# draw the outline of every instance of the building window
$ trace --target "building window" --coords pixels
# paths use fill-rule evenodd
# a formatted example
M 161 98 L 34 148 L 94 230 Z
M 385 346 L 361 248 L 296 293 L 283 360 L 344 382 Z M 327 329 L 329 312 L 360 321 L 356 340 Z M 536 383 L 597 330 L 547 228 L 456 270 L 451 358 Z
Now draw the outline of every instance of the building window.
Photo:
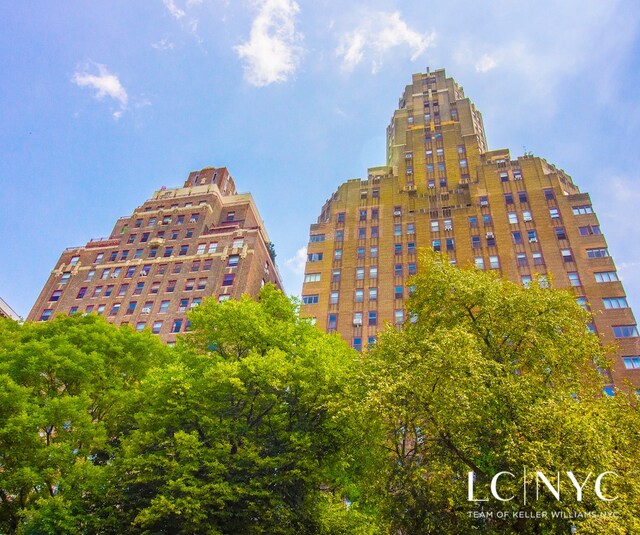
M 483 225 L 484 227 L 488 227 L 492 226 L 492 220 L 490 215 L 483 215 L 482 217 Z
M 109 316 L 116 316 L 121 306 L 121 304 L 119 303 L 114 303 L 110 311 Z
M 516 224 L 518 223 L 518 219 L 517 214 L 516 212 L 509 212 L 508 215 L 508 220 L 510 224 Z
M 365 239 L 366 237 L 366 228 L 360 227 L 362 228 L 358 228 L 358 239 Z
M 602 258 L 609 257 L 609 254 L 607 248 L 595 248 L 591 249 L 587 249 L 587 257 L 590 258 Z
M 163 256 L 165 257 L 169 257 L 172 255 L 173 251 L 173 247 L 171 246 L 167 247 L 165 247 L 165 250 Z
M 85 296 L 87 289 L 87 287 L 81 287 L 76 297 L 76 299 L 81 299 Z
M 518 196 L 520 204 L 521 203 L 526 203 L 528 202 L 527 193 L 525 192 L 518 192 Z
M 581 283 L 578 272 L 568 272 L 567 274 L 569 279 L 570 285 L 574 287 L 577 287 L 581 286 Z
M 370 258 L 377 258 L 378 256 L 378 248 L 377 246 L 373 246 L 371 247 L 370 248 Z
M 334 260 L 341 260 L 342 256 L 342 251 L 341 249 L 337 249 L 335 250 L 334 251 Z M 319 253 L 320 258 L 318 259 L 321 260 L 322 258 L 322 253 Z
M 165 301 L 160 302 L 159 313 L 167 313 L 168 311 L 169 306 L 170 302 L 169 300 L 165 300 Z
M 368 316 L 368 325 L 371 326 L 376 326 L 377 324 L 377 312 L 375 311 L 369 311 Z
M 162 321 L 156 321 L 153 323 L 152 332 L 154 334 L 159 334 L 163 323 Z
M 62 290 L 54 290 L 49 299 L 49 301 L 58 301 L 60 298 L 62 294 Z
M 518 253 L 517 256 L 517 262 L 518 266 L 522 267 L 526 267 L 528 264 L 527 258 L 525 253 Z
M 355 301 L 356 303 L 363 302 L 364 300 L 364 293 L 363 289 L 356 289 L 355 292 Z
M 240 256 L 238 255 L 230 255 L 228 259 L 227 267 L 234 267 L 238 266 L 240 258 Z
M 613 271 L 607 272 L 597 272 L 594 274 L 596 282 L 600 283 L 611 282 L 615 282 L 619 281 L 617 273 Z
M 402 324 L 404 321 L 404 311 L 401 309 L 396 309 L 394 312 L 394 323 L 397 325 Z
M 640 356 L 630 356 L 626 357 L 623 357 L 623 361 L 626 369 L 640 369 Z
M 168 280 L 166 291 L 167 293 L 171 293 L 174 292 L 176 285 L 177 281 L 175 280 L 170 280 L 169 282 Z
M 155 226 L 156 220 L 156 219 L 157 218 L 153 217 L 149 219 L 148 224 L 147 226 L 151 227 Z
M 593 213 L 592 206 L 590 205 L 582 205 L 580 206 L 576 206 L 572 207 L 573 215 L 582 215 L 589 214 Z
M 484 258 L 482 257 L 475 257 L 474 260 L 474 264 L 477 269 L 484 270 L 485 266 L 484 265 Z
M 356 326 L 362 326 L 363 316 L 362 312 L 355 312 L 353 316 L 353 325 Z
M 409 255 L 413 255 L 416 253 L 416 249 L 415 244 L 414 242 L 408 242 L 407 245 L 408 253 Z
M 309 253 L 307 256 L 307 261 L 312 262 L 321 261 L 323 258 L 323 253 Z
M 504 195 L 505 203 L 506 205 L 510 205 L 513 204 L 514 201 L 513 196 L 511 193 L 507 193 L 505 194 Z
M 411 275 L 415 275 L 417 272 L 417 266 L 415 262 L 412 262 L 408 263 L 408 274 Z
M 134 290 L 133 295 L 139 295 L 141 294 L 144 287 L 145 282 L 138 282 Z
M 522 283 L 525 288 L 528 288 L 530 285 L 532 281 L 532 277 L 528 275 L 525 275 L 521 277 Z
M 588 225 L 590 226 L 585 226 L 579 227 L 579 232 L 581 236 L 596 235 L 600 235 L 601 231 L 599 225 Z
M 403 299 L 403 286 L 395 286 L 394 289 L 394 299 Z
M 353 340 L 353 348 L 358 351 L 362 351 L 362 338 L 360 337 L 354 337 Z
M 508 174 L 506 171 L 502 171 L 501 173 L 500 171 L 500 178 L 501 182 L 508 182 L 509 179 Z
M 469 226 L 471 228 L 477 228 L 478 226 L 478 219 L 476 216 L 472 216 L 468 218 Z
M 344 223 L 346 218 L 346 216 L 345 212 L 339 212 L 341 213 L 337 213 L 337 222 L 340 223 Z
M 614 336 L 617 338 L 627 338 L 638 337 L 638 331 L 636 325 L 620 325 L 613 327 Z
M 528 230 L 527 233 L 527 238 L 530 244 L 531 243 L 537 243 L 538 241 L 537 234 L 535 230 Z
M 235 274 L 224 274 L 223 279 L 222 286 L 232 286 L 235 278 Z
M 481 241 L 480 236 L 472 236 L 471 239 L 472 244 L 472 248 L 480 248 L 481 246 Z
M 628 304 L 625 297 L 611 297 L 607 298 L 603 298 L 603 302 L 605 309 L 615 309 L 628 308 Z
M 447 238 L 446 241 L 446 250 L 449 251 L 453 251 L 455 248 L 454 243 L 454 239 L 452 238 Z
M 110 255 L 110 257 L 109 261 L 116 261 L 118 252 L 117 251 L 113 251 Z
M 371 228 L 371 238 L 378 238 L 379 236 L 379 228 L 378 226 L 374 226 L 372 227 Z
M 128 306 L 125 312 L 125 315 L 129 315 L 134 313 L 137 303 L 136 301 L 132 301 L 130 302 L 129 302 Z
M 533 260 L 533 264 L 538 266 L 543 265 L 544 265 L 544 260 L 541 252 L 533 252 L 532 255 Z
M 179 252 L 179 256 L 182 256 L 187 255 L 188 251 L 188 245 L 181 245 L 180 248 Z
M 319 299 L 319 298 L 318 294 L 314 294 L 312 295 L 303 295 L 302 298 L 302 303 L 306 305 L 317 304 Z
M 406 233 L 409 235 L 414 235 L 415 233 L 415 223 L 407 223 L 406 229 Z
M 402 244 L 395 244 L 394 247 L 394 254 L 397 255 L 402 255 Z
M 335 330 L 337 326 L 337 314 L 329 314 L 327 324 L 328 330 Z
M 553 189 L 544 189 L 543 192 L 544 192 L 544 196 L 547 201 L 553 200 L 555 199 L 555 195 L 554 194 Z
M 369 301 L 373 301 L 377 300 L 377 289 L 376 287 L 372 287 L 370 288 L 369 289 Z
M 432 220 L 431 223 L 431 231 L 434 232 L 439 232 L 439 221 L 437 220 Z
M 207 278 L 202 278 L 198 279 L 197 289 L 200 290 L 204 290 L 206 287 L 207 282 Z
M 564 262 L 572 262 L 574 261 L 571 249 L 562 249 L 561 252 L 562 258 Z
M 489 256 L 489 261 L 490 269 L 499 269 L 500 265 L 499 264 L 499 257 L 497 256 Z
M 333 305 L 338 304 L 339 300 L 339 292 L 335 291 L 334 291 L 330 293 L 330 298 L 329 303 Z
M 441 250 L 441 243 L 440 239 L 435 239 L 437 240 L 432 240 L 432 247 L 435 252 L 440 252 Z
M 192 272 L 196 272 L 199 271 L 201 263 L 201 261 L 200 260 L 196 260 L 192 262 L 190 271 Z
M 324 242 L 325 240 L 325 234 L 317 234 L 315 235 L 311 235 L 310 238 L 310 242 Z
M 364 269 L 363 267 L 359 267 L 357 268 L 356 269 L 356 280 L 363 280 L 364 278 Z
M 359 221 L 366 221 L 367 217 L 367 211 L 366 209 L 362 209 L 360 210 L 359 211 Z
M 205 253 L 206 245 L 205 243 L 201 243 L 197 245 L 196 255 L 200 255 Z
M 512 234 L 512 239 L 514 244 L 516 245 L 521 244 L 523 243 L 522 234 L 520 231 L 513 231 Z
M 526 222 L 531 222 L 532 220 L 532 215 L 530 211 L 525 211 L 527 210 L 523 211 L 522 210 L 523 221 Z
M 332 282 L 335 283 L 339 282 L 340 280 L 340 274 L 341 274 L 340 270 L 333 270 L 332 275 Z
M 305 274 L 304 282 L 306 283 L 313 282 L 319 282 L 321 279 L 321 273 L 312 273 L 308 274 Z
M 195 285 L 195 279 L 191 278 L 193 279 L 187 279 L 185 283 L 185 291 L 191 291 L 194 289 Z
M 182 327 L 183 320 L 181 319 L 177 319 L 173 321 L 173 322 L 171 330 L 172 333 L 179 333 Z
M 135 272 L 135 266 L 130 266 L 132 267 L 128 267 L 126 272 L 125 274 L 125 278 L 132 278 Z
M 149 240 L 150 234 L 149 232 L 144 232 L 146 233 L 143 233 L 140 241 L 143 242 L 147 242 Z
M 153 294 L 157 294 L 159 291 L 160 286 L 160 282 L 158 281 L 154 282 L 153 282 L 150 288 L 150 293 Z
M 395 264 L 394 267 L 394 276 L 397 277 L 402 277 L 403 275 L 403 265 L 401 264 Z
M 566 240 L 567 238 L 566 232 L 564 227 L 557 227 L 554 229 L 556 237 L 559 240 Z

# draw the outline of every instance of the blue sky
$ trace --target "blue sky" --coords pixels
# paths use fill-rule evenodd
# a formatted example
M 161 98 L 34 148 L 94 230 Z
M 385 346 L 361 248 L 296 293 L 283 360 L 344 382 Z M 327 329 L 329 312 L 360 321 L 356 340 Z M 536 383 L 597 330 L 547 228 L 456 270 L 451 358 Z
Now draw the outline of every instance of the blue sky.
M 461 84 L 483 114 L 490 149 L 509 147 L 516 156 L 528 150 L 563 168 L 592 199 L 632 304 L 640 314 L 640 227 L 635 220 L 640 202 L 640 11 L 635 0 L 491 1 L 464 0 L 412 2 L 381 0 L 350 2 L 331 0 L 163 0 L 91 2 L 84 0 L 12 2 L 0 0 L 0 244 L 0 295 L 25 317 L 63 249 L 109 234 L 116 219 L 131 212 L 161 186 L 181 186 L 189 171 L 208 166 L 228 166 L 240 190 L 252 192 L 277 250 L 279 267 L 288 293 L 299 293 L 309 223 L 314 222 L 325 199 L 346 179 L 366 176 L 366 167 L 384 164 L 384 132 L 401 92 L 413 73 L 442 67 Z

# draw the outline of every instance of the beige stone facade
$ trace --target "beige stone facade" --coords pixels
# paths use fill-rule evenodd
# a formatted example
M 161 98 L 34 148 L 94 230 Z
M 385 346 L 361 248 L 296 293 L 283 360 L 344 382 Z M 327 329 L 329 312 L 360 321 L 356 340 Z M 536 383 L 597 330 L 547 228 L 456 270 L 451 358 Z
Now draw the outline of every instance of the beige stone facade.
M 606 344 L 615 343 L 619 349 L 607 377 L 610 384 L 622 385 L 626 379 L 640 387 L 640 344 L 636 324 L 588 194 L 580 192 L 570 176 L 543 159 L 529 154 L 513 159 L 508 150 L 487 151 L 482 117 L 455 81 L 441 70 L 413 75 L 412 83 L 406 87 L 387 130 L 387 166 L 369 169 L 367 179 L 348 180 L 326 201 L 316 224 L 311 225 L 303 295 L 302 315 L 314 317 L 320 328 L 337 333 L 359 350 L 375 342 L 376 334 L 388 321 L 400 327 L 407 319 L 406 303 L 410 290 L 408 278 L 419 269 L 416 251 L 423 247 L 441 251 L 460 267 L 493 270 L 515 282 L 527 285 L 536 273 L 547 276 L 555 287 L 572 289 L 580 303 L 594 312 L 592 328 Z
M 270 241 L 251 194 L 237 194 L 234 182 L 227 168 L 207 168 L 191 173 L 181 188 L 159 190 L 130 215 L 119 219 L 109 237 L 91 240 L 85 246 L 69 248 L 63 252 L 28 317 L 32 321 L 44 321 L 59 313 L 98 313 L 114 324 L 129 324 L 140 330 L 149 328 L 170 344 L 175 342 L 177 334 L 188 330 L 187 313 L 210 295 L 219 300 L 239 297 L 245 293 L 255 297 L 264 284 L 270 282 L 281 288 L 280 278 L 268 248 Z

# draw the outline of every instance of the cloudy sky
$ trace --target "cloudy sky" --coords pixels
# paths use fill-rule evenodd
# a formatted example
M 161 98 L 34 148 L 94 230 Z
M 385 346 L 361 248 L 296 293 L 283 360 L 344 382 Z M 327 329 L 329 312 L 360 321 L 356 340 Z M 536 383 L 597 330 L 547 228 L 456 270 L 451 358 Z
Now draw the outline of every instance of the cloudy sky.
M 640 227 L 635 220 L 640 206 L 640 11 L 635 0 L 492 0 L 408 1 L 268 0 L 84 0 L 12 2 L 0 0 L 0 245 L 0 295 L 25 317 L 63 249 L 109 234 L 116 219 L 131 212 L 161 186 L 180 186 L 189 172 L 207 166 L 228 166 L 240 191 L 252 192 L 276 247 L 279 267 L 288 293 L 299 293 L 309 224 L 314 222 L 325 199 L 346 179 L 366 176 L 366 168 L 384 163 L 384 132 L 401 92 L 413 73 L 442 67 L 461 84 L 483 114 L 490 149 L 509 147 L 515 157 L 529 150 L 562 168 L 591 196 L 632 303 L 640 314 Z

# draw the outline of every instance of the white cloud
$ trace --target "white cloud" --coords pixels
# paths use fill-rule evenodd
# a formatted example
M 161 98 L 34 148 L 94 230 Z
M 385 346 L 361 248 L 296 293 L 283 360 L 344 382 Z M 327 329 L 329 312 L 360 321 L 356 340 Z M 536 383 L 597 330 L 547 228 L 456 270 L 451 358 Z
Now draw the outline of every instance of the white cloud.
M 294 256 L 284 261 L 285 268 L 287 268 L 298 277 L 302 277 L 304 273 L 307 257 L 307 249 L 305 245 L 297 250 Z
M 120 106 L 120 110 L 114 113 L 114 118 L 118 119 L 122 116 L 122 111 L 126 109 L 128 101 L 128 96 L 126 91 L 120 82 L 117 76 L 109 72 L 105 65 L 95 63 L 93 65 L 97 68 L 98 74 L 90 74 L 88 65 L 73 74 L 71 81 L 80 87 L 88 87 L 96 90 L 95 97 L 100 100 L 107 96 L 119 102 Z
M 497 60 L 493 57 L 487 54 L 483 54 L 475 63 L 475 69 L 477 72 L 484 73 L 489 71 L 495 68 L 498 64 Z
M 421 33 L 412 29 L 402 20 L 400 12 L 372 12 L 366 15 L 364 19 L 356 29 L 342 34 L 336 53 L 342 60 L 342 68 L 348 71 L 352 70 L 364 60 L 366 56 L 371 56 L 372 72 L 377 72 L 381 66 L 383 54 L 394 48 L 405 46 L 410 50 L 410 60 L 415 62 L 433 43 L 436 36 L 435 32 L 427 33 Z
M 252 24 L 249 41 L 235 47 L 235 51 L 244 64 L 244 78 L 250 84 L 259 87 L 288 80 L 290 76 L 294 74 L 299 64 L 302 53 L 302 49 L 300 45 L 303 35 L 295 30 L 295 18 L 300 9 L 297 3 L 292 0 L 260 0 L 258 13 Z
M 164 5 L 172 16 L 178 20 L 185 16 L 186 12 L 175 4 L 174 0 L 163 0 Z
M 170 50 L 174 49 L 174 43 L 164 38 L 161 40 L 151 44 L 152 47 L 157 50 Z

